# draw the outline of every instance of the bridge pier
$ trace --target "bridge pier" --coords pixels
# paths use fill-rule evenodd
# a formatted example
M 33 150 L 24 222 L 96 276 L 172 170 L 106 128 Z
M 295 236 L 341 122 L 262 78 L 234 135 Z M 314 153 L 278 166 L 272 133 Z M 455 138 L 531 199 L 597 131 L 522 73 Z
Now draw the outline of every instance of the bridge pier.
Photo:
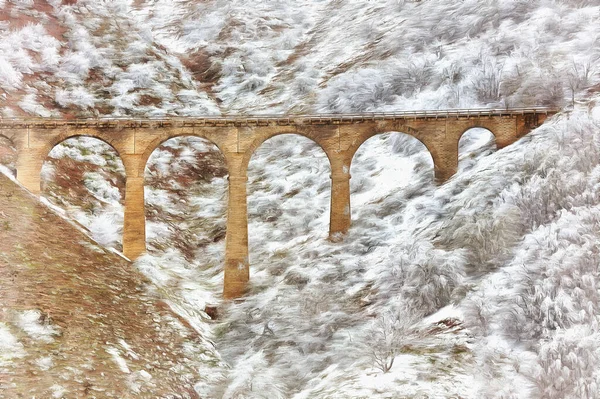
M 333 241 L 339 241 L 342 235 L 347 233 L 351 224 L 350 191 L 350 178 L 349 167 L 344 165 L 332 165 L 331 180 L 331 196 L 330 219 L 330 225 L 329 238 Z
M 125 256 L 132 260 L 134 260 L 145 252 L 146 248 L 145 223 L 144 177 L 132 176 L 128 175 L 126 179 L 125 205 L 124 212 L 123 239 L 123 252 Z
M 18 149 L 17 165 L 16 170 L 18 181 L 28 190 L 35 195 L 39 195 L 41 192 L 41 170 L 47 154 L 42 154 L 39 150 L 27 148 Z
M 455 154 L 448 154 L 443 157 L 437 158 L 439 159 L 434 158 L 434 174 L 436 184 L 441 184 L 445 182 L 453 176 L 457 172 L 458 168 L 458 150 Z
M 249 277 L 248 236 L 247 195 L 246 190 L 247 176 L 230 174 L 229 179 L 229 189 L 225 260 L 223 298 L 230 299 L 241 297 L 245 292 Z
M 462 132 L 460 128 L 446 127 L 445 138 L 441 140 L 433 135 L 429 136 L 423 141 L 430 153 L 432 157 L 434 165 L 434 176 L 436 184 L 442 184 L 452 177 L 458 171 L 458 145 Z

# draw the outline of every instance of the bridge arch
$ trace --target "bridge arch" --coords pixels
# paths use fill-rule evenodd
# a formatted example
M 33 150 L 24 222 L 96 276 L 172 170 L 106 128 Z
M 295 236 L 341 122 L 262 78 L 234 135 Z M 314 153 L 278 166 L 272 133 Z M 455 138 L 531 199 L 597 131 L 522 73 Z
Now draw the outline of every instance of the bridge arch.
M 164 140 L 151 154 L 146 165 L 144 175 L 144 211 L 146 231 L 145 244 L 149 250 L 160 248 L 168 242 L 174 245 L 187 260 L 194 260 L 199 251 L 210 257 L 211 263 L 222 264 L 220 251 L 203 252 L 214 243 L 221 245 L 225 236 L 228 187 L 227 179 L 228 171 L 224 154 L 212 141 L 200 136 L 183 134 Z M 198 235 L 189 233 L 191 228 L 198 230 Z M 174 193 L 174 196 L 166 195 L 164 191 Z M 187 199 L 184 201 L 176 201 L 177 198 Z
M 470 134 L 471 135 L 478 133 L 483 133 L 483 131 L 487 132 L 488 136 L 493 136 L 494 141 L 495 140 L 497 135 L 494 131 L 493 127 L 488 127 L 484 125 L 486 124 L 473 124 L 475 125 L 465 128 L 459 136 L 459 145 L 461 140 L 463 140 L 463 138 L 468 138 Z
M 113 141 L 100 134 L 89 131 L 91 132 L 79 133 L 62 133 L 51 139 L 48 144 L 48 151 L 45 157 L 49 156 L 49 153 L 58 145 L 69 139 L 84 138 L 92 138 L 101 141 L 109 146 L 116 152 L 118 156 L 122 159 L 122 154 L 125 150 L 117 148 L 120 146 L 114 144 Z
M 362 145 L 368 140 L 375 136 L 383 134 L 392 133 L 399 133 L 414 137 L 416 139 L 419 141 L 431 152 L 431 150 L 428 146 L 426 142 L 421 139 L 422 134 L 416 129 L 412 127 L 405 125 L 401 125 L 391 129 L 376 129 L 364 131 L 359 134 L 352 142 L 348 148 L 347 153 L 348 161 L 351 162 L 355 154 Z
M 273 135 L 262 142 L 261 146 L 254 151 L 248 166 L 248 192 L 249 254 L 253 270 L 263 270 L 269 265 L 283 273 L 287 266 L 273 255 L 274 248 L 282 248 L 298 237 L 309 237 L 302 244 L 313 248 L 328 231 L 331 195 L 330 164 L 326 153 L 320 145 L 309 137 L 294 133 Z M 300 224 L 289 222 L 298 219 L 304 222 Z
M 392 199 L 389 194 L 411 185 L 415 178 L 427 186 L 435 182 L 434 161 L 433 156 L 422 141 L 412 135 L 394 131 L 374 135 L 363 142 L 353 155 L 350 170 L 350 200 L 352 204 L 352 220 L 357 219 L 357 209 L 361 214 L 368 213 L 375 214 L 379 217 L 389 216 L 397 207 L 398 202 Z M 375 205 L 370 205 L 374 194 L 365 194 L 371 189 L 382 184 L 389 187 Z M 414 184 L 414 193 L 416 194 L 419 190 L 418 186 Z M 370 202 L 365 202 L 366 198 Z
M 41 162 L 39 173 L 41 193 L 51 202 L 58 206 L 65 208 L 65 212 L 73 217 L 81 211 L 80 223 L 86 226 L 93 238 L 103 245 L 122 250 L 123 232 L 127 177 L 126 166 L 118 150 L 104 139 L 82 133 L 81 135 L 70 135 L 61 141 L 56 142 Z M 75 208 L 71 209 L 72 204 Z
M 14 144 L 12 136 L 7 135 L 3 132 L 0 131 L 0 139 L 3 139 L 10 142 L 11 144 L 11 145 L 15 146 L 15 142 Z
M 285 135 L 294 135 L 301 136 L 313 142 L 319 147 L 327 157 L 330 168 L 333 162 L 333 157 L 327 145 L 321 142 L 318 137 L 314 137 L 310 134 L 305 133 L 301 131 L 291 129 L 291 130 L 284 129 L 269 133 L 255 138 L 245 151 L 240 165 L 239 174 L 246 177 L 250 160 L 257 150 L 267 141 L 275 137 Z
M 346 158 L 344 162 L 348 169 L 351 169 L 355 154 L 364 143 L 376 136 L 386 134 L 398 134 L 411 137 L 424 146 L 433 160 L 434 168 L 434 177 L 437 178 L 437 171 L 439 167 L 440 149 L 436 136 L 423 134 L 423 133 L 416 129 L 406 125 L 400 125 L 392 129 L 375 129 L 371 131 L 367 131 L 360 134 L 352 143 L 349 147 L 346 153 Z
M 16 166 L 18 155 L 18 150 L 16 144 L 13 139 L 6 135 L 0 133 L 0 165 L 4 165 L 11 171 L 13 175 L 16 175 Z
M 69 139 L 83 137 L 87 137 L 97 139 L 110 146 L 117 154 L 121 160 L 125 165 L 125 161 L 122 156 L 128 151 L 116 140 L 117 135 L 111 135 L 103 134 L 101 130 L 91 129 L 80 129 L 84 131 L 76 131 L 68 129 L 56 135 L 51 136 L 46 146 L 46 152 L 45 156 L 47 157 L 52 150 L 59 144 Z
M 482 153 L 482 151 L 487 151 L 491 150 L 496 151 L 498 148 L 496 141 L 496 136 L 493 131 L 487 128 L 479 126 L 475 126 L 466 129 L 460 136 L 457 144 L 458 150 L 458 167 L 460 171 L 469 166 L 468 164 L 469 159 L 476 157 Z
M 155 150 L 168 141 L 172 139 L 183 137 L 197 137 L 205 140 L 216 146 L 224 157 L 228 171 L 231 171 L 232 163 L 229 155 L 230 151 L 223 147 L 223 144 L 213 139 L 206 134 L 195 130 L 191 132 L 182 132 L 174 134 L 166 134 L 152 140 L 145 148 L 141 156 L 136 176 L 143 177 L 145 172 L 148 161 Z

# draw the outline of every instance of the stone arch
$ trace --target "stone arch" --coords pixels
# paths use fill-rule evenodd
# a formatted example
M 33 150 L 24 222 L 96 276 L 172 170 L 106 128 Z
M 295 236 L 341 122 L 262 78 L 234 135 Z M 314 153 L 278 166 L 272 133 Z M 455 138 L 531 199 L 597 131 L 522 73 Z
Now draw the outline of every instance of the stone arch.
M 292 133 L 274 134 L 261 141 L 261 145 L 252 151 L 251 160 L 248 164 L 248 177 L 249 182 L 247 186 L 250 228 L 254 224 L 268 226 L 267 234 L 259 239 L 257 235 L 250 234 L 250 242 L 255 251 L 263 246 L 264 240 L 279 242 L 294 238 L 298 233 L 302 235 L 312 233 L 316 230 L 318 234 L 327 233 L 328 225 L 326 216 L 331 212 L 332 187 L 334 182 L 330 180 L 331 164 L 327 153 L 317 141 L 310 137 L 296 132 Z M 288 144 L 285 149 L 295 149 L 295 154 L 276 155 L 275 162 L 280 166 L 289 164 L 293 168 L 281 168 L 275 169 L 263 161 L 266 157 L 273 156 L 270 145 L 275 138 L 279 144 L 284 139 Z M 266 164 L 265 176 L 276 179 L 274 181 L 255 179 L 260 175 L 251 173 L 260 169 Z M 293 223 L 288 226 L 289 217 L 300 218 L 305 222 L 300 225 Z M 250 259 L 258 255 L 250 253 Z
M 383 184 L 389 186 L 390 190 L 396 190 L 406 186 L 414 177 L 425 178 L 433 184 L 435 180 L 435 158 L 422 141 L 412 135 L 400 132 L 392 131 L 384 133 L 373 135 L 363 142 L 359 148 L 353 154 L 350 165 L 350 200 L 353 205 L 352 210 L 364 209 L 365 199 L 368 203 L 372 200 L 371 195 L 367 194 L 369 190 Z M 373 207 L 375 212 L 381 213 L 388 203 L 387 196 L 381 198 L 381 205 Z M 381 158 L 385 158 L 385 164 L 376 161 Z M 354 211 L 352 215 L 353 220 L 358 216 Z
M 515 142 L 519 138 L 518 133 L 518 119 L 514 118 L 508 119 L 479 118 L 470 120 L 462 121 L 454 124 L 455 126 L 452 130 L 450 137 L 456 140 L 456 148 L 458 148 L 459 142 L 463 135 L 472 129 L 477 128 L 488 130 L 495 138 L 495 140 L 498 150 Z
M 60 134 L 50 139 L 48 143 L 48 150 L 46 156 L 59 144 L 67 140 L 72 138 L 83 137 L 88 137 L 96 139 L 101 141 L 112 147 L 112 148 L 122 160 L 122 155 L 126 152 L 122 149 L 118 148 L 119 147 L 114 141 L 95 131 L 88 131 L 79 133 L 77 132 L 67 132 L 60 133 Z
M 227 179 L 228 172 L 225 154 L 214 142 L 202 136 L 189 134 L 180 134 L 165 139 L 153 150 L 145 163 L 145 170 L 142 178 L 144 185 L 144 214 L 146 230 L 146 244 L 148 248 L 155 248 L 166 243 L 177 248 L 189 261 L 195 259 L 195 250 L 203 250 L 207 245 L 207 238 L 213 243 L 221 243 L 226 236 L 225 231 L 227 216 L 227 208 L 229 183 Z M 201 205 L 195 201 L 183 201 L 173 209 L 171 200 L 166 207 L 163 201 L 152 195 L 154 189 L 174 193 L 174 198 L 193 200 L 199 198 L 207 202 Z M 170 237 L 180 237 L 180 239 L 162 241 L 166 238 L 161 229 L 155 230 L 150 226 L 162 226 L 169 225 Z M 201 234 L 187 235 L 193 225 Z M 218 263 L 224 261 L 217 256 L 214 260 Z M 195 198 L 200 192 L 201 196 Z M 158 167 L 153 170 L 153 165 Z M 165 155 L 169 158 L 161 158 Z
M 496 138 L 496 134 L 494 131 L 493 127 L 487 126 L 484 124 L 473 124 L 473 125 L 466 128 L 460 133 L 459 137 L 459 141 L 461 140 L 464 135 L 475 129 L 480 129 L 485 130 L 491 134 L 495 138 Z
M 354 157 L 356 153 L 363 144 L 373 137 L 384 134 L 393 133 L 403 134 L 404 135 L 409 136 L 417 140 L 427 149 L 433 160 L 435 166 L 437 152 L 435 147 L 432 147 L 427 140 L 421 139 L 421 134 L 416 129 L 406 126 L 400 126 L 398 129 L 382 131 L 378 130 L 361 134 L 358 138 L 356 138 L 348 149 L 347 154 L 348 159 L 347 160 L 349 169 L 351 168 Z
M 115 151 L 119 159 L 123 163 L 127 179 L 130 175 L 130 170 L 128 170 L 127 163 L 123 156 L 127 152 L 112 140 L 94 131 L 87 131 L 82 133 L 70 132 L 65 132 L 51 138 L 44 150 L 43 163 L 47 159 L 51 151 L 58 145 L 69 139 L 83 137 L 87 137 L 99 140 L 111 147 L 111 149 Z
M 103 245 L 121 250 L 123 243 L 120 226 L 124 219 L 124 207 L 127 195 L 126 188 L 128 178 L 126 165 L 118 149 L 104 138 L 84 133 L 63 136 L 62 140 L 55 138 L 51 140 L 52 146 L 41 161 L 40 176 L 40 189 L 49 200 L 59 206 L 67 204 L 66 212 L 72 216 L 69 205 L 74 205 L 87 215 L 81 223 L 88 228 L 94 239 Z M 68 154 L 62 157 L 53 156 L 53 151 L 57 150 L 60 145 L 70 140 L 76 140 L 83 138 L 94 141 L 92 155 L 103 155 L 104 162 L 99 164 L 84 158 L 89 155 L 84 150 L 92 148 L 82 145 L 80 154 L 84 159 Z M 49 190 L 46 184 L 51 181 L 56 183 L 53 190 Z M 46 174 L 49 169 L 60 173 L 52 173 L 52 178 L 48 179 Z M 92 173 L 100 178 L 93 177 L 87 181 L 88 173 Z M 103 219 L 103 215 L 108 215 L 108 219 Z
M 13 130 L 8 130 L 2 129 L 4 130 L 0 130 L 0 138 L 3 138 L 9 141 L 14 148 L 18 151 L 22 149 L 24 145 L 28 145 L 27 144 L 26 140 L 24 140 Z
M 327 146 L 322 143 L 316 138 L 304 133 L 293 130 L 291 131 L 283 130 L 275 133 L 262 136 L 255 139 L 250 145 L 244 153 L 239 171 L 240 175 L 246 176 L 250 160 L 258 148 L 267 141 L 272 138 L 283 135 L 296 135 L 304 137 L 310 140 L 320 147 L 320 148 L 326 156 L 328 160 L 330 168 L 331 170 L 333 163 L 332 154 L 327 150 Z
M 366 131 L 360 134 L 352 142 L 348 148 L 347 153 L 349 158 L 348 160 L 350 163 L 356 152 L 366 141 L 375 136 L 388 133 L 400 133 L 408 135 L 413 137 L 423 143 L 430 153 L 432 153 L 432 151 L 429 147 L 426 142 L 421 139 L 421 135 L 419 131 L 409 126 L 404 125 L 400 125 L 392 129 L 388 129 L 382 130 L 378 129 L 370 131 Z
M 153 152 L 159 148 L 164 143 L 172 139 L 180 137 L 197 137 L 208 141 L 217 147 L 225 159 L 227 170 L 231 171 L 232 164 L 229 156 L 229 152 L 218 143 L 210 138 L 206 135 L 195 132 L 187 133 L 184 132 L 167 136 L 162 136 L 155 139 L 148 144 L 141 156 L 139 167 L 137 176 L 143 177 L 149 159 Z
M 16 145 L 13 140 L 13 136 L 11 134 L 11 136 L 4 134 L 1 130 L 0 133 L 0 138 L 1 138 L 5 139 L 9 141 L 16 147 Z
M 54 148 L 67 140 L 72 139 L 83 137 L 95 139 L 100 141 L 109 146 L 116 154 L 121 163 L 122 163 L 125 170 L 125 179 L 129 178 L 129 172 L 127 169 L 127 165 L 123 157 L 124 151 L 119 149 L 117 145 L 116 147 L 112 142 L 101 135 L 97 134 L 90 134 L 86 133 L 76 134 L 78 133 L 72 134 L 65 133 L 58 136 L 50 140 L 49 144 L 44 152 L 46 153 L 43 157 L 42 164 L 44 164 L 50 155 Z
M 480 126 L 474 126 L 463 131 L 458 140 L 457 144 L 457 152 L 458 162 L 457 164 L 458 170 L 462 170 L 466 167 L 468 168 L 473 162 L 473 155 L 477 156 L 484 149 L 492 142 L 493 142 L 494 151 L 498 149 L 496 142 L 496 135 L 488 128 Z M 478 138 L 471 136 L 478 131 L 480 131 L 484 134 Z M 469 153 L 471 157 L 466 157 Z
M 458 139 L 457 145 L 460 150 L 461 141 L 464 137 L 472 132 L 477 129 L 483 130 L 487 132 L 492 136 L 494 141 L 496 141 L 497 137 L 493 130 L 488 127 L 486 127 L 482 125 L 475 125 L 464 130 L 460 135 Z

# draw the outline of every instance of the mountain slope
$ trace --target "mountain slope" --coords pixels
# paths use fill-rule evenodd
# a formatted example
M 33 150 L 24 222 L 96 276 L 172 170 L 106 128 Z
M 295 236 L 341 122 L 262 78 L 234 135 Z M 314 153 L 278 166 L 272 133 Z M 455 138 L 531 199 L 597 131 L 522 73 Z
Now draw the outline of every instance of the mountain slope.
M 219 364 L 219 359 L 210 343 L 170 309 L 148 282 L 123 258 L 100 247 L 72 225 L 41 204 L 23 189 L 0 173 L 0 270 L 4 278 L 0 279 L 0 397 L 7 398 L 21 397 L 149 397 L 198 398 L 194 386 L 211 377 L 201 370 L 208 364 L 212 367 Z

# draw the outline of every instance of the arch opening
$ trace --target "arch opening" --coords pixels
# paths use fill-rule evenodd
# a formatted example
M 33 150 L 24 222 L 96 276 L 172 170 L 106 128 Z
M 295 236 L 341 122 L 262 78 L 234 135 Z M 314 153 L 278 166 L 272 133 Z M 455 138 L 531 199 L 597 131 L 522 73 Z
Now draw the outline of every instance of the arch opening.
M 352 159 L 350 171 L 351 177 L 350 182 L 351 208 L 353 224 L 368 224 L 374 221 L 390 215 L 399 215 L 405 201 L 422 193 L 434 186 L 434 162 L 431 154 L 427 148 L 420 140 L 406 133 L 394 132 L 388 132 L 375 135 L 368 139 L 359 146 Z
M 146 248 L 149 253 L 159 256 L 176 252 L 186 262 L 200 266 L 196 271 L 204 274 L 200 280 L 206 280 L 206 272 L 211 276 L 221 275 L 221 281 L 224 260 L 228 194 L 228 171 L 224 155 L 215 144 L 204 138 L 193 136 L 178 136 L 164 141 L 149 155 L 144 172 L 144 185 L 146 232 Z M 220 291 L 223 286 L 215 285 L 215 290 Z
M 41 168 L 41 196 L 52 205 L 58 207 L 89 230 L 90 234 L 99 244 L 122 251 L 123 247 L 123 226 L 126 174 L 124 165 L 118 153 L 111 145 L 100 139 L 89 136 L 74 136 L 57 143 L 48 154 Z
M 17 155 L 18 156 L 16 147 L 11 139 L 0 134 L 0 165 L 4 166 L 11 172 L 13 176 L 16 176 Z
M 493 133 L 489 129 L 478 127 L 467 129 L 462 135 L 458 144 L 458 171 L 466 171 L 472 169 L 479 159 L 485 156 L 489 155 L 497 150 L 496 139 Z
M 300 133 L 283 131 L 270 136 L 266 138 L 255 141 L 245 153 L 243 159 L 241 166 L 242 170 L 247 170 L 251 160 L 259 149 L 262 148 L 265 143 L 271 140 L 276 140 L 273 142 L 279 143 L 282 139 L 285 143 L 285 137 L 294 137 L 294 140 L 301 140 L 298 142 L 307 143 L 311 143 L 305 145 L 311 148 L 315 146 L 326 155 L 325 156 L 330 166 L 331 164 L 331 159 L 329 159 L 329 155 L 319 143 L 313 139 Z M 273 144 L 267 144 L 268 147 Z
M 247 185 L 249 234 L 249 253 L 253 272 L 259 272 L 268 268 L 268 273 L 283 274 L 289 263 L 289 256 L 299 256 L 296 246 L 293 255 L 289 251 L 290 242 L 302 241 L 302 247 L 309 251 L 317 251 L 317 241 L 326 237 L 329 227 L 330 198 L 331 194 L 330 164 L 326 153 L 316 142 L 302 135 L 285 133 L 270 138 L 264 141 L 253 153 L 248 166 L 248 181 Z

